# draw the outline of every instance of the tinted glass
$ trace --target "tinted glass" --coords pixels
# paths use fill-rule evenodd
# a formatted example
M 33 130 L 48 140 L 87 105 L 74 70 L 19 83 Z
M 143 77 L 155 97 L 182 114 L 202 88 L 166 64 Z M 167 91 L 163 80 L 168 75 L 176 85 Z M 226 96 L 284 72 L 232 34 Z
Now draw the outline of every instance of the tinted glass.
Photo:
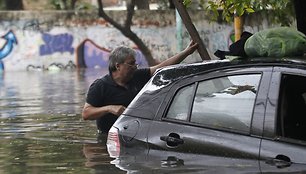
M 169 109 L 167 116 L 167 118 L 175 119 L 180 120 L 187 120 L 188 115 L 188 111 L 190 107 L 191 99 L 193 91 L 194 84 L 193 84 L 179 90 L 175 96 L 173 101 Z
M 191 122 L 197 123 L 208 126 L 218 128 L 222 128 L 239 131 L 249 132 L 251 119 L 255 100 L 258 87 L 261 75 L 259 74 L 251 74 L 249 75 L 241 75 L 218 78 L 200 82 L 197 89 L 195 98 L 193 104 L 192 114 L 191 118 Z
M 306 128 L 306 77 L 295 75 L 282 75 L 281 87 L 279 104 L 278 125 L 278 134 L 281 136 L 294 139 L 306 141 L 306 136 L 305 132 Z

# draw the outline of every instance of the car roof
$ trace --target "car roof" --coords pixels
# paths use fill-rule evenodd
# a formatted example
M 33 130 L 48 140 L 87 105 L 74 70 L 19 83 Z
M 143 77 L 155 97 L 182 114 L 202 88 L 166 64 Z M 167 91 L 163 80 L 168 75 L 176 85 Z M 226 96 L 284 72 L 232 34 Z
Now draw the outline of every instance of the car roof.
M 212 60 L 194 63 L 188 64 L 178 64 L 170 66 L 165 67 L 158 70 L 156 74 L 161 73 L 169 73 L 166 71 L 176 71 L 177 73 L 182 72 L 186 72 L 181 75 L 185 75 L 193 73 L 197 73 L 221 68 L 232 67 L 239 67 L 243 66 L 245 67 L 266 66 L 293 66 L 293 67 L 297 66 L 306 67 L 306 56 L 302 57 L 296 57 L 274 58 L 267 57 L 247 58 L 242 58 L 231 60 L 227 59 L 221 60 Z M 194 72 L 192 71 L 195 70 Z
M 157 83 L 160 85 L 165 85 L 182 78 L 183 77 L 204 73 L 204 72 L 215 71 L 219 69 L 230 68 L 248 67 L 269 66 L 275 66 L 292 67 L 306 69 L 306 56 L 301 57 L 293 57 L 273 58 L 269 57 L 247 58 L 242 58 L 231 60 L 227 59 L 221 60 L 212 60 L 195 63 L 187 64 L 179 64 L 165 67 L 157 70 L 153 77 L 153 83 Z

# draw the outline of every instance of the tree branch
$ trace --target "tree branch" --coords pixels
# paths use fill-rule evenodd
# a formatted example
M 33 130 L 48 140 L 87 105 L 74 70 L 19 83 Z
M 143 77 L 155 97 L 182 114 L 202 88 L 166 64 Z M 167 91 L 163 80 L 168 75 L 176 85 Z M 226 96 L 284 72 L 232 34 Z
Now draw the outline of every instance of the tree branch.
M 116 28 L 120 30 L 120 31 L 124 30 L 124 27 L 122 26 L 106 14 L 103 8 L 104 8 L 103 5 L 102 0 L 96 0 L 98 1 L 99 9 L 99 13 L 98 11 L 99 17 L 102 17 L 104 19 Z
M 131 1 L 127 6 L 127 16 L 125 24 L 125 28 L 127 29 L 131 29 L 130 28 L 132 24 L 132 19 L 134 14 L 135 2 L 137 0 L 131 0 Z
M 137 46 L 141 51 L 145 57 L 150 67 L 151 66 L 156 65 L 157 62 L 156 61 L 153 57 L 149 49 L 148 48 L 140 38 L 131 30 L 132 20 L 134 13 L 135 1 L 137 0 L 132 0 L 130 4 L 127 7 L 128 10 L 126 19 L 125 26 L 123 26 L 118 23 L 105 13 L 103 6 L 102 0 L 97 0 L 98 2 L 99 8 L 98 15 L 108 22 L 120 31 L 124 36 L 128 38 L 137 45 Z

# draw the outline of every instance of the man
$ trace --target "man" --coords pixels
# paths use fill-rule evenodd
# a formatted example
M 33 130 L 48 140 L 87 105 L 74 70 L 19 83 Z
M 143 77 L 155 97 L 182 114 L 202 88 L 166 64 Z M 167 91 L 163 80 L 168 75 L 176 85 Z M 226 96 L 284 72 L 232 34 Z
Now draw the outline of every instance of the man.
M 185 59 L 189 55 L 193 53 L 197 48 L 198 44 L 192 41 L 185 50 L 154 66 L 143 69 L 137 69 L 138 66 L 135 59 L 136 54 L 134 50 L 130 48 L 122 46 L 115 49 L 110 53 L 109 60 L 109 73 L 103 77 L 94 81 L 91 85 L 88 91 L 85 105 L 83 109 L 82 116 L 84 120 L 96 120 L 99 132 L 107 133 L 113 124 L 137 94 L 148 81 L 157 69 L 162 67 L 179 63 Z

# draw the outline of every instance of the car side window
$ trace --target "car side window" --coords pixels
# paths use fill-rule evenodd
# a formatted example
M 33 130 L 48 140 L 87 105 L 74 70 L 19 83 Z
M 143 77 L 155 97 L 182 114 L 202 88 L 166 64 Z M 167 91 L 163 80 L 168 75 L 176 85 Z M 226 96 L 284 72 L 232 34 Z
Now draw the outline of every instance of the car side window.
M 248 133 L 250 131 L 250 127 L 254 105 L 255 100 L 261 76 L 260 74 L 249 74 L 247 75 L 238 75 L 230 76 L 219 78 L 212 79 L 200 82 L 197 89 L 193 104 L 191 119 L 190 121 L 192 122 L 211 127 L 216 128 L 226 129 L 236 131 L 244 132 Z
M 250 127 L 254 105 L 257 92 L 261 77 L 261 74 L 248 74 L 246 75 L 236 75 L 216 78 L 203 81 L 186 86 L 178 90 L 175 95 L 170 106 L 166 116 L 167 119 L 171 119 L 187 121 L 209 127 L 226 129 L 248 133 L 250 131 Z M 188 120 L 189 113 L 191 113 L 190 120 Z M 194 95 L 194 91 L 196 88 L 195 97 Z
M 281 80 L 281 85 L 279 97 L 280 98 L 279 103 L 278 120 L 277 129 L 278 135 L 284 137 L 293 139 L 306 141 L 306 133 L 305 135 L 306 127 L 306 77 L 294 75 L 283 74 Z
M 190 104 L 192 99 L 192 95 L 194 87 L 194 84 L 192 84 L 181 89 L 177 92 L 169 109 L 167 114 L 167 118 L 181 120 L 187 120 L 189 108 L 190 108 Z

